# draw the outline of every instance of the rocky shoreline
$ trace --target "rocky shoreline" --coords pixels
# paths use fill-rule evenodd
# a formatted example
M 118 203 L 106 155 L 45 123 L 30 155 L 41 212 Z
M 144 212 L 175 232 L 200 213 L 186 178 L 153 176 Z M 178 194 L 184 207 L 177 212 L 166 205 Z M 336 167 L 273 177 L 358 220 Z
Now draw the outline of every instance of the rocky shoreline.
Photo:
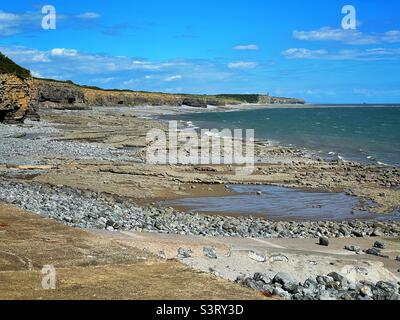
M 29 182 L 7 180 L 1 179 L 0 184 L 0 201 L 6 202 L 22 208 L 62 222 L 70 226 L 80 228 L 137 231 L 157 232 L 161 233 L 226 237 L 277 238 L 318 238 L 322 237 L 331 238 L 375 236 L 394 237 L 400 237 L 400 222 L 392 221 L 383 222 L 365 221 L 344 221 L 340 222 L 324 221 L 270 221 L 260 218 L 239 216 L 239 217 L 203 215 L 179 212 L 171 208 L 153 207 L 141 207 L 128 199 L 121 197 L 65 187 L 60 187 Z
M 288 300 L 383 300 L 400 300 L 400 288 L 399 283 L 382 281 L 375 283 L 367 281 L 351 282 L 337 272 L 333 272 L 327 275 L 320 275 L 316 277 L 310 277 L 303 283 L 298 282 L 289 274 L 282 272 L 276 274 L 272 272 L 256 273 L 251 277 L 240 277 L 235 281 L 241 285 L 263 292 L 267 297 L 278 296 Z M 359 272 L 365 272 L 365 270 L 360 269 Z
M 232 258 L 224 257 L 211 249 L 205 249 L 203 258 L 210 260 L 205 268 L 194 268 L 232 281 L 240 275 L 237 282 L 269 296 L 279 296 L 285 299 L 345 299 L 368 300 L 399 299 L 398 284 L 387 282 L 396 278 L 397 262 L 393 260 L 397 254 L 397 240 L 400 235 L 400 221 L 382 220 L 310 221 L 272 221 L 262 217 L 240 216 L 202 215 L 157 205 L 160 200 L 187 197 L 227 196 L 231 194 L 226 186 L 236 184 L 281 186 L 311 190 L 324 190 L 344 192 L 360 198 L 360 209 L 367 210 L 368 200 L 375 200 L 382 212 L 390 212 L 399 206 L 399 190 L 400 172 L 398 168 L 381 168 L 346 162 L 329 162 L 305 156 L 298 150 L 260 143 L 256 145 L 256 156 L 263 161 L 256 164 L 254 174 L 245 178 L 234 175 L 234 168 L 227 166 L 152 166 L 144 162 L 146 132 L 151 128 L 164 126 L 160 121 L 141 118 L 149 110 L 145 108 L 137 110 L 125 108 L 94 108 L 90 110 L 72 111 L 41 110 L 42 122 L 28 122 L 24 125 L 0 126 L 0 202 L 4 202 L 78 229 L 85 229 L 118 237 L 134 234 L 135 245 L 141 249 L 140 238 L 154 238 L 160 248 L 152 252 L 163 258 L 161 251 L 168 248 L 168 241 L 174 241 L 175 237 L 182 237 L 181 251 L 174 249 L 173 257 L 187 264 L 199 258 L 190 256 L 190 247 L 195 251 L 191 237 L 217 244 L 224 241 L 239 242 L 253 241 L 249 249 L 257 251 L 257 245 L 278 241 L 293 241 L 300 254 L 290 255 L 289 249 L 281 253 L 280 248 L 277 256 L 289 258 L 279 262 L 274 254 L 267 260 L 265 251 L 247 256 L 247 249 L 240 268 L 238 251 L 232 253 Z M 341 243 L 340 252 L 334 259 L 353 265 L 358 258 L 364 261 L 378 260 L 383 265 L 371 264 L 370 270 L 384 269 L 385 262 L 391 265 L 391 272 L 373 274 L 372 282 L 358 281 L 349 285 L 344 278 L 330 274 L 334 269 L 340 276 L 348 275 L 337 265 L 331 266 L 328 259 L 337 253 L 337 242 Z M 315 261 L 317 252 L 323 252 L 311 279 L 298 281 L 276 273 L 283 270 L 288 274 L 297 271 L 309 276 L 309 260 Z M 388 251 L 370 247 L 376 239 L 396 243 Z M 301 245 L 309 240 L 310 249 Z M 293 270 L 285 269 L 279 263 L 285 264 Z M 165 236 L 164 241 L 158 242 L 159 236 Z M 235 276 L 228 278 L 224 270 Z M 321 261 L 328 261 L 323 270 Z M 275 269 L 271 274 L 268 270 L 271 266 Z M 215 264 L 221 264 L 217 270 Z

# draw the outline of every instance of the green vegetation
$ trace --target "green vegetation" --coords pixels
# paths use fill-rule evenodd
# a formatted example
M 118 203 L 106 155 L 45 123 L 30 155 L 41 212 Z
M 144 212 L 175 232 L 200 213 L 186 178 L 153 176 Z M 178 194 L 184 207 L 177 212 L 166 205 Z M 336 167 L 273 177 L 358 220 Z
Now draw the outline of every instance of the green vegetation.
M 61 80 L 46 78 L 39 78 L 35 77 L 33 78 L 38 80 L 50 82 L 62 83 L 67 84 L 76 85 L 73 81 L 69 80 Z
M 29 78 L 31 75 L 30 71 L 20 66 L 15 63 L 10 59 L 0 52 L 0 74 L 3 73 L 13 74 L 21 78 L 26 79 L 24 78 Z
M 221 95 L 216 95 L 216 98 L 224 99 L 228 99 L 238 101 L 244 103 L 258 103 L 260 95 L 256 94 L 219 94 Z

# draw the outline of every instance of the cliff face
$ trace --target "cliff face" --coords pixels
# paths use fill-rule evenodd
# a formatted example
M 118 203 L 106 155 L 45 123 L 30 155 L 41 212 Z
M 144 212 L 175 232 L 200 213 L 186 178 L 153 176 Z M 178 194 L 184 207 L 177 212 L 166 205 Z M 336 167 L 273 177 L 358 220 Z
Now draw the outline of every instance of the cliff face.
M 203 96 L 157 93 L 149 92 L 114 90 L 104 90 L 78 86 L 70 83 L 35 79 L 38 95 L 38 99 L 40 107 L 46 107 L 64 109 L 74 109 L 83 107 L 100 106 L 135 106 L 142 105 L 161 106 L 165 105 L 176 106 L 186 105 L 196 107 L 207 107 L 207 105 L 222 106 L 226 104 L 226 100 L 217 98 L 212 96 Z
M 35 79 L 33 81 L 34 84 L 37 103 L 40 108 L 70 109 L 78 109 L 85 108 L 85 99 L 83 91 L 76 85 L 65 82 L 60 82 L 47 80 Z
M 112 91 L 87 88 L 82 88 L 84 95 L 85 103 L 91 106 L 110 106 L 123 105 L 127 106 L 146 105 L 160 106 L 164 105 L 177 106 L 188 105 L 186 106 L 201 107 L 205 108 L 208 105 L 221 106 L 226 104 L 226 101 L 222 99 L 218 99 L 211 96 L 182 95 L 178 94 L 153 93 L 147 92 L 119 91 Z
M 136 92 L 122 91 L 112 91 L 102 90 L 87 88 L 81 88 L 84 98 L 85 103 L 90 106 L 114 106 L 121 105 L 125 106 L 146 105 L 168 105 L 177 106 L 181 105 L 182 99 L 176 95 L 172 95 L 157 93 Z
M 13 123 L 22 122 L 27 117 L 34 119 L 39 119 L 36 110 L 37 103 L 35 95 L 35 90 L 33 84 L 32 79 L 23 79 L 15 75 L 3 73 L 4 74 L 0 74 L 0 122 Z
M 278 97 L 274 97 L 270 96 L 260 95 L 259 98 L 258 103 L 261 104 L 305 104 L 305 101 L 301 99 L 290 98 Z
M 26 117 L 35 119 L 39 119 L 36 110 L 40 108 L 66 109 L 73 110 L 80 110 L 88 108 L 92 106 L 116 106 L 120 105 L 125 106 L 148 105 L 159 106 L 166 105 L 179 106 L 186 105 L 194 107 L 206 108 L 207 105 L 222 106 L 229 104 L 250 103 L 252 102 L 262 104 L 304 104 L 303 100 L 288 98 L 283 98 L 259 95 L 227 95 L 213 96 L 187 95 L 141 92 L 128 91 L 104 90 L 78 86 L 72 83 L 49 80 L 28 78 L 24 79 L 15 75 L 9 74 L 0 74 L 0 122 L 5 122 L 9 123 L 22 122 Z M 251 98 L 251 101 L 244 100 Z

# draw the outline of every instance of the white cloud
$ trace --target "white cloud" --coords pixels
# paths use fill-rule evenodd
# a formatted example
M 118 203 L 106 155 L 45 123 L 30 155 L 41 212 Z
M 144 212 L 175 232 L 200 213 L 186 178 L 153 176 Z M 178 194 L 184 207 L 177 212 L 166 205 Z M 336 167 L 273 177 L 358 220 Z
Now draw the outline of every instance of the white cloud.
M 51 50 L 51 55 L 54 56 L 72 57 L 76 57 L 78 55 L 78 51 L 74 49 L 56 48 L 55 48 Z
M 291 48 L 283 52 L 283 55 L 288 58 L 293 59 L 314 59 L 326 57 L 326 55 L 329 53 L 325 50 L 311 50 L 303 48 Z
M 29 26 L 36 24 L 36 29 L 40 28 L 40 24 L 41 18 L 40 14 L 28 12 L 19 14 L 15 13 L 0 11 L 0 35 L 5 37 L 10 36 L 17 34 L 21 32 Z
M 180 75 L 173 75 L 175 76 L 170 76 L 164 79 L 164 80 L 170 82 L 168 81 L 173 81 L 181 79 L 183 77 Z
M 337 41 L 342 42 L 347 44 L 358 45 L 363 45 L 383 43 L 396 43 L 400 42 L 400 30 L 393 30 L 382 33 L 364 33 L 357 30 L 353 30 L 335 29 L 328 27 L 324 27 L 320 29 L 312 31 L 294 31 L 293 36 L 295 39 L 307 41 Z
M 202 59 L 160 60 L 162 61 L 146 60 L 138 57 L 116 56 L 84 52 L 69 48 L 55 48 L 45 51 L 19 46 L 8 46 L 0 44 L 0 51 L 24 67 L 39 73 L 41 77 L 63 80 L 71 80 L 77 83 L 98 85 L 103 83 L 106 88 L 128 88 L 140 90 L 161 91 L 166 88 L 183 92 L 203 93 L 201 92 L 215 93 L 222 92 L 227 87 L 243 79 L 235 71 L 227 68 L 228 61 L 218 59 L 212 60 Z M 253 67 L 255 63 L 240 65 L 234 65 L 234 67 Z M 182 90 L 176 89 L 182 86 Z
M 9 37 L 17 34 L 43 30 L 41 24 L 43 17 L 43 15 L 40 10 L 32 12 L 29 11 L 21 13 L 6 12 L 0 10 L 0 37 Z M 68 15 L 57 13 L 57 24 L 63 23 L 62 27 L 77 28 L 82 28 L 86 26 L 91 26 L 93 21 L 101 17 L 99 14 L 94 12 L 87 12 L 82 14 L 70 14 Z
M 92 82 L 102 84 L 106 84 L 111 82 L 117 79 L 114 77 L 105 77 L 103 78 L 96 78 L 92 80 Z
M 326 50 L 322 49 L 318 50 L 312 50 L 304 48 L 292 48 L 287 50 L 282 53 L 286 58 L 291 59 L 308 59 L 341 60 L 364 60 L 368 61 L 389 60 L 400 59 L 400 48 L 377 48 L 360 50 L 356 49 L 342 50 L 335 52 L 330 52 Z
M 92 12 L 87 12 L 79 15 L 77 15 L 77 18 L 82 19 L 87 19 L 89 20 L 94 19 L 98 19 L 102 16 L 98 13 Z
M 233 48 L 233 50 L 246 51 L 255 51 L 259 50 L 259 46 L 254 44 L 250 44 L 248 45 L 238 45 Z
M 140 84 L 140 81 L 137 79 L 131 79 L 126 81 L 125 82 L 124 80 L 123 85 L 128 88 L 132 88 L 137 87 L 138 84 Z
M 237 62 L 232 62 L 228 64 L 228 67 L 231 69 L 251 69 L 257 67 L 258 64 L 255 62 L 248 62 L 241 61 Z
M 165 88 L 161 91 L 168 93 L 181 93 L 183 92 L 183 88 L 181 87 L 178 87 L 174 88 Z
M 52 61 L 45 55 L 47 54 L 41 53 L 37 53 L 32 56 L 32 62 L 48 62 Z

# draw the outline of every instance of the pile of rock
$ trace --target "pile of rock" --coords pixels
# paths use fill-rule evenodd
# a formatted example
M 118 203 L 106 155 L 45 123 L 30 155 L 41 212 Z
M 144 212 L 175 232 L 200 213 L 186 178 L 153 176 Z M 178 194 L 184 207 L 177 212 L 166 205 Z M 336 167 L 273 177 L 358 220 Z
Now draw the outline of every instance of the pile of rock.
M 256 273 L 251 277 L 240 277 L 235 281 L 247 287 L 263 292 L 266 296 L 278 296 L 290 300 L 400 300 L 400 291 L 399 283 L 379 281 L 375 284 L 367 281 L 355 282 L 351 282 L 340 274 L 333 272 L 327 275 L 320 275 L 308 278 L 304 283 L 297 282 L 290 274 L 280 272 L 276 274 L 271 271 L 264 273 Z
M 44 121 L 39 122 L 26 120 L 24 124 L 10 125 L 0 124 L 0 163 L 5 164 L 38 164 L 57 163 L 60 158 L 72 159 L 77 160 L 82 159 L 86 159 L 114 161 L 138 161 L 128 152 L 122 152 L 116 148 L 105 148 L 95 143 L 82 143 L 74 141 L 60 141 L 56 140 L 51 136 L 56 136 L 61 130 L 54 128 L 51 124 Z M 47 158 L 44 163 L 43 158 Z
M 293 221 L 289 222 L 270 221 L 260 218 L 245 216 L 232 217 L 178 212 L 172 208 L 144 207 L 138 206 L 129 199 L 113 195 L 103 194 L 66 187 L 58 187 L 29 182 L 0 179 L 0 200 L 20 207 L 24 209 L 56 219 L 74 227 L 116 230 L 122 230 L 143 231 L 176 234 L 212 236 L 267 238 L 317 238 L 322 235 L 327 238 L 344 237 L 359 237 L 372 235 L 379 229 L 381 235 L 389 237 L 396 237 L 400 235 L 400 222 L 349 221 L 337 222 L 320 221 L 300 222 Z

